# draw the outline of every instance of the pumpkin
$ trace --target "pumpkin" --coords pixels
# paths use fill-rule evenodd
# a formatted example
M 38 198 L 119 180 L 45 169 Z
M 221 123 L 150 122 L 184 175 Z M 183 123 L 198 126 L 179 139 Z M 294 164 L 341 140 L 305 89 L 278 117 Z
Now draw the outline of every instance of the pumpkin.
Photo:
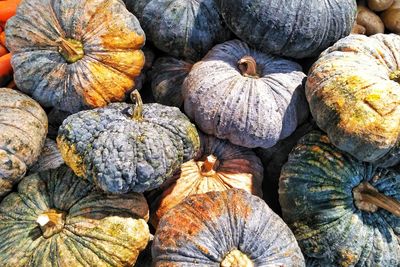
M 182 85 L 185 79 L 189 73 L 192 67 L 191 63 L 171 57 L 161 57 L 155 61 L 154 65 L 151 72 L 151 80 L 152 78 L 151 86 L 154 98 L 157 102 L 166 105 L 179 107 L 183 105 L 182 89 Z
M 138 255 L 146 246 L 149 240 L 149 230 L 146 222 L 148 218 L 148 208 L 145 198 L 140 193 L 131 193 L 120 196 L 104 194 L 96 191 L 93 185 L 75 176 L 71 170 L 63 166 L 57 169 L 34 174 L 23 179 L 18 186 L 18 191 L 10 194 L 0 203 L 0 238 L 2 242 L 0 249 L 0 262 L 2 266 L 130 266 L 134 264 Z
M 356 15 L 356 0 L 326 0 L 322 3 L 318 0 L 303 1 L 291 0 L 283 2 L 279 0 L 218 0 L 220 11 L 226 23 L 235 35 L 250 45 L 261 51 L 296 58 L 300 58 L 316 56 L 322 51 L 340 39 L 350 34 Z
M 365 35 L 369 35 L 367 36 L 373 35 L 379 33 L 384 33 L 385 29 L 385 28 L 384 24 L 379 16 L 365 6 L 359 5 L 357 8 L 357 16 L 356 23 L 361 26 L 365 29 Z
M 145 83 L 146 83 L 149 78 L 149 74 L 148 73 L 153 65 L 153 63 L 155 59 L 155 54 L 153 50 L 147 46 L 146 46 L 144 47 L 143 48 L 143 52 L 145 56 L 145 63 L 142 70 L 141 74 L 135 78 L 135 89 L 139 90 L 139 91 L 143 88 Z
M 400 0 L 395 0 L 391 6 L 381 14 L 381 17 L 384 24 L 387 29 L 392 32 L 398 34 L 400 34 Z
M 195 61 L 203 57 L 214 45 L 225 41 L 229 39 L 231 35 L 230 31 L 224 24 L 216 4 L 214 0 L 199 0 L 195 1 L 189 0 L 124 0 L 129 10 L 138 17 L 139 21 L 146 33 L 147 37 L 156 47 L 172 56 Z
M 178 108 L 164 106 L 156 103 L 152 104 L 143 104 L 139 94 L 136 89 L 132 94 L 136 101 L 135 105 L 124 103 L 113 103 L 106 107 L 76 113 L 68 117 L 60 127 L 57 142 L 62 156 L 65 161 L 74 171 L 77 176 L 87 178 L 104 191 L 113 193 L 142 192 L 156 188 L 162 184 L 166 179 L 171 177 L 183 162 L 193 158 L 199 148 L 199 138 L 196 128 Z
M 51 169 L 55 169 L 59 167 L 64 164 L 64 161 L 58 149 L 56 142 L 51 139 L 47 138 L 46 139 L 40 155 L 37 161 L 36 162 L 29 170 L 30 173 L 40 172 Z
M 302 138 L 289 156 L 289 160 L 283 167 L 280 179 L 279 196 L 284 219 L 293 231 L 304 254 L 320 261 L 323 266 L 400 266 L 400 245 L 398 239 L 400 232 L 400 173 L 376 167 L 369 163 L 360 162 L 349 154 L 339 150 L 330 142 L 328 137 L 318 131 L 310 133 Z
M 144 63 L 143 53 L 140 49 L 146 40 L 137 18 L 127 10 L 123 2 L 119 0 L 94 0 L 82 1 L 76 0 L 66 1 L 58 0 L 52 1 L 30 0 L 22 1 L 15 16 L 8 20 L 6 29 L 7 45 L 13 56 L 11 62 L 15 72 L 14 77 L 17 87 L 22 91 L 29 94 L 43 106 L 48 107 L 53 107 L 73 113 L 83 109 L 104 106 L 111 102 L 124 100 L 126 92 L 134 87 L 134 78 L 139 75 Z
M 48 123 L 46 114 L 39 104 L 35 101 L 27 96 L 15 90 L 4 88 L 0 88 L 0 199 L 6 195 L 12 188 L 25 174 L 29 167 L 33 165 L 38 158 L 45 140 L 48 127 Z
M 374 163 L 381 166 L 389 166 L 394 165 L 400 161 L 400 104 L 400 36 L 393 34 L 379 34 L 369 37 L 362 35 L 352 35 L 341 40 L 325 51 L 311 69 L 306 84 L 306 94 L 310 107 L 311 112 L 318 126 L 327 133 L 332 143 L 340 149 L 351 154 L 360 160 Z
M 221 139 L 227 139 L 234 144 L 250 148 L 259 147 L 267 148 L 273 146 L 280 140 L 289 136 L 308 116 L 308 108 L 305 98 L 302 83 L 306 76 L 301 70 L 301 66 L 294 62 L 259 52 L 248 47 L 248 45 L 238 40 L 232 40 L 216 46 L 200 61 L 195 64 L 183 84 L 184 109 L 187 114 L 203 132 L 217 137 Z
M 170 179 L 162 185 L 162 193 L 155 202 L 156 210 L 151 219 L 152 224 L 156 227 L 160 218 L 169 210 L 182 201 L 185 197 L 196 194 L 206 193 L 212 191 L 223 191 L 232 188 L 239 188 L 249 192 L 260 197 L 263 195 L 261 186 L 263 178 L 263 168 L 260 160 L 252 150 L 234 145 L 225 140 L 220 140 L 214 137 L 200 134 L 201 151 L 197 159 L 191 160 L 182 164 L 179 171 Z

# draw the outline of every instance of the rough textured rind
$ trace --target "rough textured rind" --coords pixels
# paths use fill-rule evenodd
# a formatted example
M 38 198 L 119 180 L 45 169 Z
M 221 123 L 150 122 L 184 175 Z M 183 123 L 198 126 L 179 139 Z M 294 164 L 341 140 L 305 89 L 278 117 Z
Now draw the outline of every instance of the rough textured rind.
M 145 248 L 149 239 L 149 231 L 146 223 L 148 216 L 148 208 L 145 198 L 140 194 L 136 193 L 126 194 L 122 196 L 108 195 L 94 191 L 94 187 L 86 181 L 78 178 L 66 166 L 57 169 L 39 173 L 25 177 L 18 186 L 18 192 L 11 193 L 0 203 L 0 238 L 2 242 L 0 248 L 0 264 L 5 267 L 32 266 L 58 266 L 63 267 L 74 266 L 132 266 L 135 262 L 139 252 Z M 36 222 L 38 216 L 50 209 L 56 209 L 67 213 L 63 230 L 46 239 L 42 234 L 42 230 Z
M 114 193 L 139 192 L 153 189 L 159 186 L 177 170 L 182 163 L 193 158 L 198 151 L 200 144 L 196 128 L 179 109 L 158 104 L 143 104 L 143 120 L 139 121 L 131 118 L 134 106 L 126 103 L 113 103 L 106 107 L 80 112 L 72 115 L 65 120 L 59 130 L 57 141 L 60 151 L 65 161 L 74 171 L 77 175 L 88 179 L 105 191 Z
M 286 1 L 276 0 L 216 0 L 220 8 L 220 11 L 226 23 L 235 34 L 237 36 L 260 51 L 296 58 L 300 58 L 316 56 L 325 49 L 340 39 L 350 34 L 354 22 L 356 17 L 356 0 L 290 0 Z
M 122 101 L 125 97 L 125 93 L 134 86 L 134 78 L 139 75 L 144 63 L 144 56 L 140 48 L 144 45 L 145 39 L 144 33 L 136 17 L 128 11 L 121 0 L 90 0 L 84 1 L 74 0 L 70 1 L 56 0 L 23 0 L 18 8 L 16 15 L 7 21 L 6 33 L 7 47 L 13 55 L 11 61 L 14 71 L 14 79 L 17 86 L 20 90 L 30 95 L 43 106 L 48 107 L 52 106 L 65 111 L 76 112 L 83 109 L 104 106 L 111 102 Z M 72 39 L 82 42 L 85 57 L 70 65 L 58 51 L 59 47 L 58 43 L 59 37 Z
M 304 254 L 317 259 L 326 266 L 400 266 L 400 247 L 398 239 L 400 232 L 400 218 L 382 209 L 372 213 L 362 211 L 356 208 L 353 197 L 353 188 L 359 185 L 362 181 L 367 181 L 381 193 L 394 198 L 400 200 L 400 173 L 377 168 L 370 164 L 360 162 L 346 152 L 341 152 L 330 143 L 328 137 L 320 132 L 316 131 L 308 134 L 301 139 L 290 155 L 288 163 L 284 165 L 280 179 L 279 195 L 284 219 L 292 230 Z
M 230 31 L 224 24 L 216 4 L 214 0 L 124 0 L 129 10 L 138 17 L 141 25 L 145 31 L 148 39 L 159 49 L 173 56 L 195 61 L 201 58 L 216 44 L 221 43 L 229 39 L 231 35 Z
M 327 133 L 331 141 L 339 148 L 351 154 L 360 160 L 370 162 L 385 167 L 394 165 L 400 162 L 400 83 L 390 79 L 390 75 L 400 69 L 400 36 L 393 34 L 378 34 L 371 37 L 367 37 L 363 35 L 352 35 L 341 40 L 325 51 L 311 69 L 306 84 L 306 94 L 310 107 L 311 112 L 319 127 Z
M 48 128 L 48 120 L 45 112 L 37 102 L 25 95 L 15 90 L 4 88 L 0 88 L 0 199 L 6 195 L 11 190 L 13 185 L 17 183 L 23 177 L 30 166 L 35 163 L 38 158 L 45 140 Z
M 56 142 L 51 139 L 47 138 L 46 139 L 43 148 L 39 157 L 37 161 L 33 166 L 29 168 L 29 173 L 35 173 L 57 168 L 64 164 L 64 161 L 58 149 Z
M 254 262 L 254 266 L 305 266 L 303 256 L 292 233 L 279 216 L 272 212 L 263 200 L 240 189 L 230 189 L 225 191 L 194 195 L 187 198 L 168 212 L 161 220 L 153 241 L 152 253 L 155 266 L 219 266 L 227 254 L 233 250 L 238 249 Z
M 216 46 L 200 61 L 195 64 L 185 81 L 182 88 L 185 112 L 203 132 L 223 139 L 227 139 L 234 144 L 250 148 L 259 147 L 267 148 L 273 146 L 280 140 L 290 135 L 307 117 L 309 113 L 302 85 L 303 79 L 307 76 L 301 71 L 301 66 L 294 62 L 264 54 L 249 48 L 246 44 L 238 40 L 232 40 Z M 252 56 L 256 61 L 259 78 L 243 76 L 239 70 L 237 62 L 245 56 Z

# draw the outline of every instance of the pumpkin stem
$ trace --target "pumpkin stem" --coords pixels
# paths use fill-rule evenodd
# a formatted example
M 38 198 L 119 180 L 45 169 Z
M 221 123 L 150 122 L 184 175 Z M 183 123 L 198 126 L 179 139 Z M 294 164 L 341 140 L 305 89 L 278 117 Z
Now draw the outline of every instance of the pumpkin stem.
M 255 265 L 254 264 L 247 255 L 246 255 L 237 249 L 233 249 L 235 250 L 230 251 L 224 258 L 220 265 L 222 267 L 234 267 L 238 266 L 245 267 L 252 267 Z
M 393 72 L 390 74 L 390 79 L 398 83 L 400 83 L 400 70 L 397 70 Z
M 141 97 L 140 94 L 136 88 L 131 94 L 130 96 L 133 103 L 134 101 L 135 105 L 132 116 L 132 119 L 134 119 L 138 121 L 141 121 L 143 118 L 143 102 Z
M 248 77 L 259 77 L 257 71 L 257 66 L 256 62 L 254 58 L 250 56 L 245 56 L 242 58 L 237 62 L 239 70 L 240 70 L 242 75 Z
M 45 238 L 48 238 L 62 231 L 63 227 L 64 227 L 66 214 L 65 212 L 54 210 L 56 209 L 51 209 L 39 215 L 36 221 L 39 225 L 41 229 L 42 233 Z
M 210 172 L 215 170 L 214 169 L 217 161 L 217 158 L 213 155 L 208 155 L 201 168 L 201 172 L 205 174 Z
M 56 42 L 58 43 L 59 47 L 58 51 L 65 59 L 68 63 L 74 63 L 84 57 L 84 53 L 83 44 L 79 41 L 72 39 L 67 38 L 67 39 L 60 37 Z
M 371 212 L 376 212 L 380 208 L 384 209 L 388 211 L 394 215 L 400 217 L 400 201 L 393 198 L 385 195 L 381 193 L 368 182 L 364 182 L 359 185 L 353 189 L 353 194 L 355 202 L 356 207 L 362 211 Z

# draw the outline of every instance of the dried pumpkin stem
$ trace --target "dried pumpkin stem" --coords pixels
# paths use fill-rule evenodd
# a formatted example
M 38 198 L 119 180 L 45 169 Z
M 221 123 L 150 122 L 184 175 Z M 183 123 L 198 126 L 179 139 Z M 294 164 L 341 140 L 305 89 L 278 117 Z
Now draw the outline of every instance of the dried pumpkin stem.
M 58 43 L 59 47 L 59 52 L 65 59 L 68 63 L 74 63 L 83 58 L 84 57 L 84 53 L 83 44 L 79 41 L 72 39 L 67 38 L 67 39 L 60 37 L 56 42 Z
M 239 60 L 237 64 L 238 64 L 238 67 L 241 72 L 242 75 L 248 77 L 259 77 L 257 71 L 257 66 L 256 62 L 254 58 L 250 56 L 245 56 Z
M 368 182 L 364 182 L 359 185 L 353 189 L 353 194 L 355 202 L 356 207 L 363 211 L 372 212 L 376 212 L 378 208 L 384 209 L 396 216 L 400 217 L 400 202 L 394 198 L 385 195 L 381 193 Z
M 210 173 L 208 172 L 213 171 L 217 161 L 217 158 L 213 155 L 208 155 L 202 166 L 201 171 L 203 173 Z
M 141 97 L 140 94 L 136 88 L 130 95 L 131 99 L 135 104 L 134 111 L 133 109 L 132 119 L 134 119 L 139 121 L 143 119 L 143 102 Z
M 49 210 L 39 215 L 36 221 L 39 225 L 41 229 L 42 233 L 45 238 L 48 238 L 60 232 L 61 232 L 64 227 L 66 214 L 65 212 L 59 211 L 52 209 Z
M 245 267 L 252 267 L 255 265 L 254 264 L 250 258 L 239 250 L 238 249 L 234 249 L 226 255 L 220 265 L 222 267 L 234 267 L 238 266 Z
M 392 72 L 390 75 L 390 79 L 398 83 L 400 83 L 400 70 L 399 70 Z

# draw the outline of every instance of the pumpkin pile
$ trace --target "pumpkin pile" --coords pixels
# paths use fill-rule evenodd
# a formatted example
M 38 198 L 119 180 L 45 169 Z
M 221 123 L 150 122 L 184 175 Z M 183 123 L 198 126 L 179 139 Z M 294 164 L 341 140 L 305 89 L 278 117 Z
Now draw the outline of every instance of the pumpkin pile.
M 196 0 L 0 0 L 0 266 L 112 266 L 116 267 L 177 266 L 208 266 L 237 267 L 276 266 L 400 266 L 400 60 L 399 1 L 313 0 Z

